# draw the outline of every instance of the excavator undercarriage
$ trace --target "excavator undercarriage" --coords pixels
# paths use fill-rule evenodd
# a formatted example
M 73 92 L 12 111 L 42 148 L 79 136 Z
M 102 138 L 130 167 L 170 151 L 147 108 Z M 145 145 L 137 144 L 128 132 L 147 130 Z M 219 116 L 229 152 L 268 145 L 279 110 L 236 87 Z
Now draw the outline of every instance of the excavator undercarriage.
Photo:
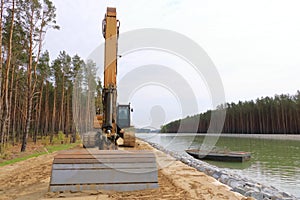
M 84 148 L 72 150 L 64 151 L 55 156 L 52 167 L 52 172 L 49 190 L 53 192 L 64 191 L 103 190 L 131 191 L 135 190 L 152 189 L 158 187 L 158 179 L 155 155 L 151 151 L 131 150 L 119 150 L 118 146 L 135 147 L 135 135 L 132 127 L 130 127 L 130 114 L 131 110 L 130 105 L 123 104 L 117 105 L 117 83 L 116 79 L 117 73 L 117 51 L 118 47 L 119 23 L 116 17 L 116 8 L 107 8 L 107 12 L 103 21 L 102 25 L 105 42 L 104 78 L 103 97 L 102 103 L 103 105 L 103 113 L 95 116 L 93 123 L 93 130 L 86 133 L 82 134 L 82 139 Z

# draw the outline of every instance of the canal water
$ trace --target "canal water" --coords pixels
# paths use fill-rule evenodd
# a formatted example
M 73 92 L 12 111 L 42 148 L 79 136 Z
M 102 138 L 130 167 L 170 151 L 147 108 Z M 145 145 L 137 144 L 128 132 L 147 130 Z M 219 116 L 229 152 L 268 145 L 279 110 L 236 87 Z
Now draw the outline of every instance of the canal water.
M 240 163 L 205 161 L 220 168 L 224 168 L 228 169 L 232 172 L 266 185 L 273 186 L 281 191 L 290 193 L 300 199 L 300 141 L 298 140 L 273 139 L 251 138 L 231 137 L 215 137 L 213 140 L 209 139 L 203 135 L 187 134 L 137 134 L 137 136 L 147 141 L 159 144 L 160 145 L 169 150 L 175 151 L 181 154 L 185 154 L 185 150 L 189 148 L 199 148 L 208 144 L 212 144 L 216 142 L 215 147 L 222 149 L 226 149 L 234 151 L 244 151 L 251 152 L 252 157 L 249 162 Z

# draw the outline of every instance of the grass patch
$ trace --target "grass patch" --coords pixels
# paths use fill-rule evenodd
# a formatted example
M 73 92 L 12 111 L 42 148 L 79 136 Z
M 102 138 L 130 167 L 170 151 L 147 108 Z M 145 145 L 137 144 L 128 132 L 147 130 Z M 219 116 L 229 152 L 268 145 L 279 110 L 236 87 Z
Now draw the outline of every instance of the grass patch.
M 76 147 L 79 143 L 73 143 L 71 144 L 56 145 L 50 146 L 46 146 L 47 151 L 50 153 L 57 151 L 65 150 L 68 149 Z
M 11 164 L 26 160 L 30 158 L 32 158 L 36 157 L 50 153 L 52 153 L 58 151 L 69 149 L 76 147 L 79 143 L 76 143 L 72 144 L 65 144 L 59 145 L 47 146 L 45 147 L 45 151 L 41 152 L 35 153 L 21 157 L 5 161 L 1 163 L 0 162 L 0 167 Z

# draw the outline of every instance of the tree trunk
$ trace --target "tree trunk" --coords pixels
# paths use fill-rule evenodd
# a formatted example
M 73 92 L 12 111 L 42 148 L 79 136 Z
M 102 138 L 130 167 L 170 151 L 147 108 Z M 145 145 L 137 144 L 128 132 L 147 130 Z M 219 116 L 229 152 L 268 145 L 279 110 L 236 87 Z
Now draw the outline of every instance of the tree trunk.
M 0 48 L 1 46 L 0 51 L 0 118 L 2 115 L 2 107 L 3 109 L 2 104 L 3 104 L 2 99 L 2 94 L 1 90 L 2 86 L 2 65 L 3 61 L 2 52 L 2 42 L 3 38 L 2 40 L 3 24 L 2 26 L 3 18 L 3 12 L 4 4 L 4 0 L 1 0 L 0 11 L 0 24 L 1 22 L 0 27 Z M 2 131 L 0 134 L 0 152 L 2 152 L 3 135 Z M 2 120 L 1 117 L 0 120 Z
M 14 132 L 11 128 L 11 124 L 12 120 L 11 116 L 12 114 L 12 107 L 13 103 L 12 105 L 13 91 L 15 70 L 15 66 L 13 63 L 12 68 L 11 79 L 10 83 L 10 87 L 9 104 L 8 116 L 9 122 L 8 120 L 8 124 L 7 131 L 9 136 L 11 132 L 12 144 L 14 144 Z
M 40 130 L 41 113 L 42 102 L 43 92 L 43 79 L 44 79 L 42 76 L 42 80 L 41 87 L 39 93 L 39 101 L 38 99 L 37 104 L 36 108 L 37 106 L 36 114 L 35 119 L 36 117 L 35 124 L 34 141 L 35 144 L 37 141 L 37 137 L 38 133 Z
M 50 137 L 50 143 L 52 143 L 53 137 L 53 135 L 55 131 L 55 124 L 56 108 L 56 96 L 57 90 L 58 89 L 54 88 L 54 95 L 53 104 L 52 119 L 52 127 Z
M 47 80 L 46 85 L 45 100 L 44 106 L 45 110 L 45 114 L 44 112 L 45 115 L 44 124 L 43 128 L 44 127 L 43 131 L 44 135 L 46 132 L 46 134 L 48 133 L 48 129 L 49 125 L 48 126 L 49 121 L 48 123 L 49 107 L 49 99 L 48 101 L 49 97 L 49 83 Z
M 44 84 L 43 83 L 42 81 L 40 92 L 39 91 L 40 96 L 39 101 L 37 113 L 36 129 L 35 133 L 36 131 L 36 137 L 40 129 L 41 113 L 42 105 L 43 89 Z M 43 81 L 43 78 L 42 79 Z
M 15 84 L 14 93 L 14 104 L 12 120 L 12 137 L 13 145 L 16 143 L 14 143 L 15 141 L 15 137 L 16 129 L 15 125 L 16 127 L 16 115 L 17 103 L 18 89 L 17 85 L 19 84 Z
M 9 118 L 9 105 L 10 107 L 9 100 L 9 74 L 11 65 L 12 49 L 12 41 L 14 26 L 14 18 L 15 4 L 15 0 L 12 1 L 12 5 L 11 16 L 12 14 L 11 21 L 11 25 L 9 35 L 9 39 L 7 56 L 6 63 L 6 67 L 4 75 L 5 76 L 3 90 L 3 94 L 2 92 L 3 97 L 3 101 L 4 105 L 3 108 L 2 129 L 1 128 L 2 136 L 1 141 L 4 142 L 3 140 L 7 133 Z
M 26 113 L 25 130 L 23 137 L 22 143 L 21 152 L 25 152 L 26 151 L 27 141 L 30 129 L 31 116 L 32 112 L 32 91 L 33 93 L 32 86 L 32 74 L 31 69 L 32 71 L 33 56 L 32 58 L 33 50 L 33 36 L 34 26 L 33 22 L 34 14 L 34 8 L 32 8 L 31 12 L 30 29 L 30 33 L 29 41 L 30 45 L 29 46 L 28 56 L 29 63 L 28 61 L 27 72 L 27 109 Z
M 27 93 L 28 97 L 27 95 L 27 114 L 25 124 L 25 131 L 23 135 L 23 139 L 22 143 L 21 152 L 25 152 L 26 151 L 27 141 L 30 129 L 31 116 L 32 112 L 32 104 L 31 91 L 30 89 Z M 28 81 L 31 81 L 31 72 L 28 78 Z M 32 83 L 28 84 L 31 88 L 31 84 Z
M 69 107 L 70 107 L 69 102 L 70 102 L 69 95 L 69 90 L 67 90 L 66 101 L 66 106 L 65 113 L 66 111 L 65 120 L 65 131 L 67 138 L 70 131 L 69 120 L 70 117 L 69 112 L 70 112 Z
M 62 88 L 61 101 L 60 116 L 59 126 L 59 130 L 64 132 L 64 73 L 62 76 Z

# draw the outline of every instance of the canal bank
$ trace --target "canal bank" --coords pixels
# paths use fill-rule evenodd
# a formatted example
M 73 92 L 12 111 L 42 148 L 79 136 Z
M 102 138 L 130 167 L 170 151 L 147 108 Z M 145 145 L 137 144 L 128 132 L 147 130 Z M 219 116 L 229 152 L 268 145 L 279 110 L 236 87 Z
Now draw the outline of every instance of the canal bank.
M 229 171 L 230 173 L 239 175 L 248 179 L 251 179 L 263 184 L 273 186 L 281 191 L 287 192 L 299 198 L 300 198 L 300 140 L 280 139 L 268 139 L 253 137 L 250 135 L 245 135 L 248 137 L 238 137 L 235 133 L 232 137 L 224 136 L 222 135 L 218 137 L 213 136 L 216 140 L 215 147 L 227 149 L 234 151 L 240 151 L 251 152 L 252 156 L 250 162 L 238 163 L 206 161 L 206 162 L 221 169 Z M 200 148 L 201 145 L 207 145 L 207 137 L 203 135 L 186 133 L 187 134 L 138 134 L 138 137 L 141 137 L 147 141 L 158 144 L 169 150 L 182 155 L 186 155 L 185 150 L 191 148 Z M 267 135 L 268 138 L 273 135 Z
M 149 150 L 154 152 L 156 156 L 156 160 L 159 167 L 158 174 L 159 188 L 155 189 L 127 192 L 121 192 L 94 190 L 78 192 L 67 192 L 59 193 L 47 192 L 48 190 L 53 159 L 57 152 L 41 156 L 1 167 L 0 168 L 0 199 L 7 200 L 16 199 L 25 200 L 23 199 L 38 200 L 42 199 L 47 200 L 61 199 L 68 200 L 79 200 L 83 199 L 92 200 L 115 200 L 119 199 L 130 200 L 134 199 L 153 200 L 179 200 L 186 199 L 209 200 L 222 200 L 226 199 L 235 200 L 253 200 L 253 198 L 247 198 L 235 192 L 230 191 L 229 187 L 217 181 L 213 178 L 177 160 L 171 156 L 160 151 L 154 148 L 145 142 L 137 140 L 135 147 L 136 150 Z M 122 148 L 125 150 L 128 148 Z
M 161 200 L 180 200 L 184 199 L 189 200 L 189 199 L 202 200 L 223 200 L 227 199 L 232 200 L 254 200 L 254 198 L 244 196 L 231 190 L 231 188 L 226 185 L 221 183 L 212 177 L 205 174 L 173 157 L 169 154 L 167 154 L 157 148 L 153 147 L 147 142 L 137 139 L 134 148 L 136 150 L 149 150 L 155 154 L 158 171 L 158 178 L 159 188 L 146 190 L 124 192 L 108 191 L 87 191 L 79 192 L 49 193 L 47 194 L 48 198 L 43 200 L 51 200 L 63 198 L 66 200 L 85 199 L 93 200 L 104 199 L 110 200 L 113 199 L 125 199 Z M 133 150 L 132 148 L 120 147 L 119 150 Z
M 257 199 L 297 199 L 296 197 L 286 192 L 281 192 L 277 189 L 275 187 L 260 183 L 259 181 L 255 181 L 250 178 L 246 178 L 237 174 L 232 173 L 232 171 L 228 169 L 216 167 L 205 162 L 200 161 L 193 158 L 185 154 L 179 153 L 173 150 L 167 149 L 156 143 L 150 141 L 149 137 L 146 141 L 154 147 L 164 152 L 189 165 L 204 173 L 213 177 L 223 183 L 231 187 L 233 192 L 234 191 L 238 192 L 244 195 L 253 197 Z M 170 144 L 164 138 L 160 138 L 160 140 L 156 140 L 161 143 L 167 143 L 170 147 Z M 174 149 L 180 148 L 178 141 L 173 143 Z M 142 138 L 145 139 L 145 137 Z

